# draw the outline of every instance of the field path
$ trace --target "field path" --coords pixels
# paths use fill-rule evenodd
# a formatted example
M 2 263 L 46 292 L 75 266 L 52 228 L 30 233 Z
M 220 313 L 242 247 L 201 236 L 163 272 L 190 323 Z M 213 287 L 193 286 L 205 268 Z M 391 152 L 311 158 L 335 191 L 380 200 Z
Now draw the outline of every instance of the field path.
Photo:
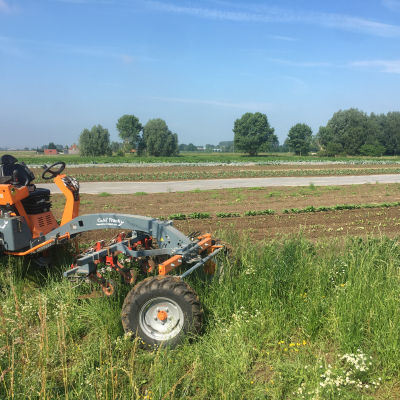
M 115 194 L 130 194 L 138 192 L 155 193 L 177 192 L 180 191 L 191 191 L 196 189 L 205 190 L 209 190 L 233 188 L 266 187 L 293 186 L 307 186 L 312 183 L 317 186 L 347 185 L 373 183 L 393 183 L 400 182 L 400 174 L 392 174 L 388 175 L 349 176 L 337 177 L 339 176 L 324 177 L 289 177 L 267 178 L 229 179 L 194 180 L 188 181 L 152 182 L 84 182 L 80 184 L 80 192 L 88 194 L 98 194 L 104 192 Z M 38 184 L 38 187 L 48 188 L 53 193 L 62 193 L 55 184 Z

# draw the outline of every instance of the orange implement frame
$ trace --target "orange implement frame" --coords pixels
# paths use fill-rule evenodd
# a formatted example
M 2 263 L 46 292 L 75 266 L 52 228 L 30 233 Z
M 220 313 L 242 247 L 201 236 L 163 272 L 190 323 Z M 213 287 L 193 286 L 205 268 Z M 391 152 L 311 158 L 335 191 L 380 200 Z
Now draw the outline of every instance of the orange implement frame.
M 159 274 L 161 275 L 165 275 L 182 263 L 182 256 L 178 255 L 172 257 L 163 263 L 161 264 L 159 264 Z
M 172 257 L 163 263 L 158 266 L 160 275 L 165 275 L 169 273 L 169 272 L 177 267 L 182 264 L 182 256 L 178 255 Z M 212 241 L 211 234 L 206 234 L 197 238 L 201 241 L 197 243 L 199 247 L 199 253 L 207 249 L 208 255 L 213 251 L 218 248 L 222 247 L 224 246 L 218 246 L 212 245 Z
M 61 222 L 61 226 L 67 223 L 79 215 L 80 197 L 76 201 L 74 198 L 74 194 L 64 183 L 62 179 L 67 175 L 61 174 L 54 178 L 54 181 L 60 189 L 66 198 L 66 202 Z

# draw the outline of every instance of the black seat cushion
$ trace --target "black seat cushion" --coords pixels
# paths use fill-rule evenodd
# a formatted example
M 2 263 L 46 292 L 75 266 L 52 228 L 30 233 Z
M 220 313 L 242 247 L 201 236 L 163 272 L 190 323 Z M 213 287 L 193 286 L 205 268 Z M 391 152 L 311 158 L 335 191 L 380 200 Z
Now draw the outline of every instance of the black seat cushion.
M 36 188 L 35 190 L 29 193 L 29 198 L 32 198 L 44 196 L 50 196 L 50 190 L 45 188 Z
M 0 159 L 0 164 L 4 165 L 13 164 L 17 162 L 18 161 L 14 156 L 10 155 L 3 155 Z
M 6 177 L 7 176 L 13 176 L 14 171 L 18 171 L 17 181 L 18 185 L 27 186 L 36 178 L 30 169 L 22 162 L 16 164 L 12 163 L 3 164 L 0 169 L 0 176 Z M 1 161 L 6 156 L 2 156 L 0 160 Z M 5 160 L 9 162 L 9 158 Z M 16 159 L 12 156 L 7 156 L 10 157 Z

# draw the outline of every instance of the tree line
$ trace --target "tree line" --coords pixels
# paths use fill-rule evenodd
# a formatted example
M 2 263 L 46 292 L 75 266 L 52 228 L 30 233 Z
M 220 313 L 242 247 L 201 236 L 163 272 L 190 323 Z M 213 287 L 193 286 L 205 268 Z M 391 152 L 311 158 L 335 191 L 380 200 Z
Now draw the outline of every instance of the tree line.
M 122 145 L 117 142 L 110 143 L 110 137 L 108 129 L 103 128 L 101 125 L 93 126 L 91 130 L 87 129 L 83 130 L 79 137 L 79 148 L 82 156 L 93 156 L 112 155 L 112 151 L 116 151 L 118 155 L 122 155 L 126 152 L 136 151 L 140 155 L 145 153 L 151 156 L 160 157 L 175 156 L 179 154 L 178 139 L 178 135 L 170 131 L 165 121 L 159 118 L 149 120 L 144 126 L 140 123 L 138 118 L 133 115 L 123 115 L 116 124 L 116 128 L 119 136 L 123 141 Z
M 241 118 L 235 120 L 233 129 L 234 141 L 222 141 L 217 146 L 206 144 L 205 149 L 201 146 L 178 144 L 178 135 L 170 130 L 165 121 L 159 118 L 149 120 L 144 127 L 134 115 L 123 115 L 116 124 L 116 128 L 123 143 L 111 142 L 108 130 L 99 125 L 95 126 L 90 130 L 84 129 L 79 138 L 79 146 L 82 156 L 91 156 L 110 155 L 115 151 L 119 156 L 134 150 L 139 156 L 145 154 L 150 156 L 161 157 L 176 156 L 181 151 L 196 151 L 201 148 L 205 151 L 241 152 L 254 156 L 260 152 L 277 151 L 291 152 L 301 156 L 315 153 L 319 156 L 353 156 L 358 155 L 367 156 L 400 155 L 400 112 L 389 112 L 385 114 L 369 114 L 354 108 L 336 111 L 325 126 L 320 127 L 314 136 L 311 127 L 304 123 L 298 123 L 290 128 L 286 140 L 280 145 L 274 128 L 270 126 L 267 115 L 259 112 L 243 114 Z
M 358 155 L 367 156 L 400 155 L 400 112 L 390 112 L 378 115 L 373 113 L 369 115 L 364 112 L 354 108 L 336 111 L 328 122 L 326 126 L 321 126 L 317 134 L 313 135 L 311 127 L 303 123 L 297 123 L 289 129 L 288 135 L 283 145 L 279 145 L 279 142 L 268 122 L 267 115 L 259 113 L 247 113 L 235 121 L 233 130 L 235 147 L 238 151 L 254 155 L 261 151 L 285 151 L 292 152 L 297 155 L 307 155 L 311 152 L 315 152 L 317 156 L 353 156 Z
M 347 110 L 340 110 L 334 114 L 325 127 L 320 127 L 319 131 L 316 136 L 321 149 L 321 155 L 331 156 L 340 155 L 362 155 L 367 156 L 400 155 L 400 112 L 389 112 L 386 114 L 378 114 L 372 113 L 369 115 L 357 109 L 352 108 Z

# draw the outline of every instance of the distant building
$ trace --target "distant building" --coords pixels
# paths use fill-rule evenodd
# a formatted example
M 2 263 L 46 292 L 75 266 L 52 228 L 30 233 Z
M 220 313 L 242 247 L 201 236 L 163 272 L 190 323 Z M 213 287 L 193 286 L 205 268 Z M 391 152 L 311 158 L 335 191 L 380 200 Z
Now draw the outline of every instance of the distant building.
M 53 154 L 58 154 L 58 153 L 57 149 L 44 149 L 44 154 L 48 154 L 46 155 Z
M 68 150 L 68 154 L 80 154 L 80 151 L 77 145 L 74 143 Z

